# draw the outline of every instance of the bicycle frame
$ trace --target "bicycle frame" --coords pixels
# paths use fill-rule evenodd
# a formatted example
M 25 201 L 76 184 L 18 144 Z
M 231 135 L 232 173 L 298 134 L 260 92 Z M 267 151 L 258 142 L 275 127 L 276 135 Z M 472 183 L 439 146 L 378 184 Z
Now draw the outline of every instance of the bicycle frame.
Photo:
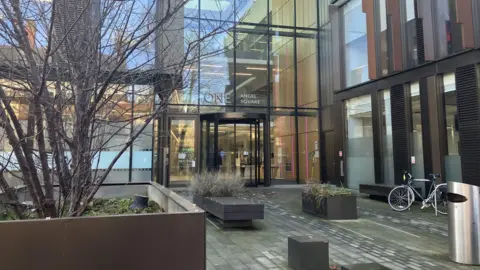
M 424 179 L 428 181 L 419 181 L 419 179 L 413 179 L 411 175 L 408 172 L 408 180 L 406 186 L 407 186 L 412 189 L 417 196 L 423 201 L 429 202 L 432 198 L 433 192 L 435 190 L 436 184 L 436 180 L 434 179 Z M 414 181 L 421 182 L 431 182 L 430 188 L 427 194 L 427 196 L 426 198 L 421 195 L 412 185 L 412 182 L 416 182 Z

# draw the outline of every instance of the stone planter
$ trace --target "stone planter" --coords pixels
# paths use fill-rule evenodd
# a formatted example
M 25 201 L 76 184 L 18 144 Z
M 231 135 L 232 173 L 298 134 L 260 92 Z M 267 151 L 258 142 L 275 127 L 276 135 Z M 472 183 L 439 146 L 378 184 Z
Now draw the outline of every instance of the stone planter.
M 121 197 L 130 197 L 134 194 L 139 193 L 139 187 L 143 186 L 142 194 L 146 194 L 164 209 L 166 213 L 68 218 L 62 218 L 47 220 L 29 220 L 0 222 L 0 238 L 3 243 L 9 243 L 0 246 L 0 251 L 2 255 L 1 269 L 29 270 L 38 269 L 101 270 L 105 269 L 128 270 L 136 269 L 143 270 L 156 268 L 161 269 L 197 269 L 204 270 L 206 266 L 205 212 L 175 193 L 166 188 L 154 183 L 149 184 L 132 186 L 131 194 L 127 195 L 129 186 L 113 187 L 102 187 L 105 197 L 111 197 L 115 194 L 121 194 Z M 180 259 L 188 256 L 188 260 Z
M 324 197 L 319 199 L 315 199 L 315 198 L 306 194 L 302 194 L 302 211 L 308 213 L 327 219 L 334 220 L 341 220 L 356 219 L 358 218 L 357 209 L 357 205 L 356 196 L 353 195 L 349 196 L 338 196 Z M 318 203 L 317 200 L 321 200 Z
M 205 197 L 201 195 L 195 195 L 197 194 L 193 195 L 193 203 L 197 206 L 203 209 L 204 201 L 204 199 Z

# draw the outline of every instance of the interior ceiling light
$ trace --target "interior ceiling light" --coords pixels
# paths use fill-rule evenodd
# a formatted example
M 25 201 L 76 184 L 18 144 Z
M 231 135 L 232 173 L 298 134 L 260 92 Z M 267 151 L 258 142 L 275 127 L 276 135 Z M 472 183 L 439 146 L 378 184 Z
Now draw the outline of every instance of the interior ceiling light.
M 251 76 L 254 74 L 250 73 L 234 73 L 235 75 L 242 76 Z

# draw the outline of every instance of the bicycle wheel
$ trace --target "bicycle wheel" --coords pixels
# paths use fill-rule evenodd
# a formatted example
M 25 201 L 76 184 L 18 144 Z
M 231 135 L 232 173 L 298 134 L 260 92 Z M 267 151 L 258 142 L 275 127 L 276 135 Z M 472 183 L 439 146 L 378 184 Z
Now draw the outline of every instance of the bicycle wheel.
M 404 211 L 410 208 L 410 207 L 414 200 L 414 194 L 410 187 L 406 186 L 398 186 L 391 190 L 391 191 L 388 196 L 388 202 L 391 208 L 396 211 Z
M 442 184 L 437 185 L 433 192 L 434 196 L 432 203 L 433 207 L 436 208 L 437 212 L 441 214 L 446 215 L 448 211 L 448 203 L 446 191 L 448 185 L 444 183 Z M 436 198 L 436 206 L 435 203 L 435 196 Z

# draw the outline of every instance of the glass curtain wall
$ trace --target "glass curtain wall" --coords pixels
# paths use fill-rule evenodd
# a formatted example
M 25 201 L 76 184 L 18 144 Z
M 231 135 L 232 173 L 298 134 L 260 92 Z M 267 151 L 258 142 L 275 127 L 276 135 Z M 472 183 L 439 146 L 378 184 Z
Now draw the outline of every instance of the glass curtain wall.
M 320 180 L 319 159 L 315 153 L 318 143 L 318 131 L 317 116 L 318 112 L 317 7 L 317 0 L 271 0 L 267 1 L 247 0 L 227 0 L 223 1 L 207 0 L 190 0 L 185 7 L 183 32 L 184 52 L 190 61 L 184 72 L 182 89 L 175 90 L 170 97 L 169 113 L 171 117 L 187 113 L 198 114 L 218 112 L 253 112 L 269 114 L 271 141 L 271 178 L 295 181 Z M 197 50 L 192 50 L 188 45 L 198 37 L 203 38 Z M 233 136 L 237 137 L 241 135 L 241 127 L 235 126 Z M 179 163 L 176 159 L 170 158 L 171 162 Z M 170 167 L 180 165 L 170 164 Z
M 459 150 L 459 140 L 458 119 L 455 74 L 453 73 L 443 75 L 443 79 L 444 91 L 443 95 L 444 101 L 445 131 L 446 144 L 445 163 L 445 181 L 455 181 L 462 182 L 461 161 Z
M 346 117 L 345 121 L 346 125 L 346 129 L 347 161 L 346 165 L 347 187 L 353 189 L 359 189 L 359 184 L 375 184 L 374 165 L 373 136 L 372 119 L 372 109 L 371 98 L 369 95 L 355 98 L 345 101 Z

